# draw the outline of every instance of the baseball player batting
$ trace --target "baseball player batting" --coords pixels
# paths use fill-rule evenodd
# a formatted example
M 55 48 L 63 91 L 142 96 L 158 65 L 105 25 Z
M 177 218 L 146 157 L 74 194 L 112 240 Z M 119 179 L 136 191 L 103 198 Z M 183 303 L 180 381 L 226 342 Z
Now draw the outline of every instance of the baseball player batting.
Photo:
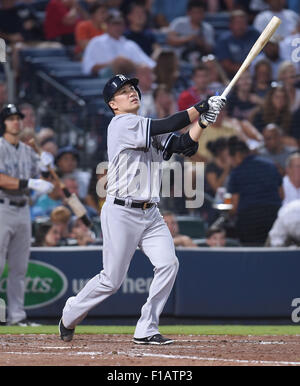
M 31 147 L 19 141 L 19 135 L 22 129 L 22 120 L 24 116 L 14 104 L 9 104 L 4 106 L 0 113 L 0 135 L 4 135 L 0 139 L 0 216 L 1 220 L 0 235 L 0 276 L 1 276 L 7 259 L 9 270 L 7 286 L 7 324 L 26 326 L 30 324 L 27 319 L 24 309 L 24 302 L 25 278 L 30 253 L 31 233 L 31 222 L 29 206 L 29 194 L 31 189 L 44 193 L 52 192 L 53 186 L 50 182 L 35 177 L 40 175 L 39 161 L 38 157 Z M 41 156 L 42 166 L 42 170 L 45 170 L 52 160 L 48 153 L 44 152 Z
M 206 102 L 201 102 L 190 108 L 164 119 L 150 119 L 137 115 L 140 105 L 141 93 L 138 87 L 138 79 L 117 75 L 108 81 L 103 90 L 104 99 L 114 114 L 108 128 L 108 153 L 107 198 L 101 212 L 101 224 L 103 235 L 103 270 L 92 278 L 76 296 L 68 299 L 65 305 L 59 325 L 60 338 L 65 341 L 71 341 L 76 327 L 85 317 L 90 310 L 118 290 L 126 276 L 131 260 L 137 247 L 145 253 L 154 267 L 154 277 L 149 290 L 149 296 L 141 311 L 141 315 L 135 329 L 133 342 L 137 344 L 148 344 L 163 345 L 172 343 L 172 340 L 162 336 L 159 332 L 159 318 L 173 286 L 179 268 L 172 237 L 158 209 L 161 175 L 151 178 L 153 163 L 159 163 L 170 158 L 173 153 L 183 154 L 191 157 L 197 150 L 202 129 L 198 121 L 205 120 L 210 123 L 215 121 L 226 99 L 218 96 L 212 97 Z M 184 128 L 195 121 L 188 132 L 179 136 L 173 132 Z M 138 183 L 136 178 L 144 167 L 145 172 L 143 184 Z

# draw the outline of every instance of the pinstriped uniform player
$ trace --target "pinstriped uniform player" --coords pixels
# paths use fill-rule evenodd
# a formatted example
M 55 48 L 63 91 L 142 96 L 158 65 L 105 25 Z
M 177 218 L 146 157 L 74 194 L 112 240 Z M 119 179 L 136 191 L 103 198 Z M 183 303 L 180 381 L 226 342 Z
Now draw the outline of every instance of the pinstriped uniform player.
M 65 305 L 59 325 L 60 338 L 65 341 L 72 340 L 76 326 L 84 319 L 90 310 L 118 290 L 126 276 L 132 257 L 138 246 L 145 253 L 154 267 L 154 277 L 149 290 L 149 296 L 141 311 L 141 315 L 137 323 L 133 340 L 137 344 L 155 344 L 160 345 L 172 343 L 172 340 L 162 336 L 159 332 L 159 318 L 171 291 L 177 274 L 178 264 L 172 237 L 157 207 L 161 177 L 160 173 L 152 173 L 153 163 L 169 159 L 174 152 L 191 157 L 197 150 L 202 129 L 200 126 L 204 120 L 210 123 L 215 121 L 220 110 L 225 104 L 225 100 L 220 97 L 212 97 L 208 102 L 201 102 L 187 110 L 175 114 L 165 119 L 149 119 L 137 115 L 140 105 L 141 95 L 136 78 L 128 78 L 121 74 L 114 77 L 108 81 L 103 90 L 104 99 L 115 115 L 108 126 L 108 153 L 107 198 L 101 212 L 101 224 L 103 236 L 103 270 L 94 276 L 76 296 L 68 299 Z M 197 119 L 188 132 L 179 136 L 175 132 L 189 125 Z
M 31 223 L 29 207 L 29 194 L 31 189 L 44 193 L 48 193 L 53 189 L 53 185 L 49 182 L 35 177 L 39 176 L 41 171 L 39 165 L 41 161 L 43 171 L 46 166 L 50 164 L 52 160 L 51 156 L 47 153 L 42 154 L 41 159 L 39 159 L 33 149 L 25 144 L 19 141 L 19 135 L 22 129 L 22 120 L 24 116 L 14 104 L 9 104 L 4 106 L 0 113 L 0 135 L 4 135 L 0 139 L 0 276 L 2 275 L 6 260 L 9 270 L 7 285 L 7 323 L 11 325 L 20 325 L 24 326 L 29 325 L 24 308 L 24 303 L 25 279 L 30 251 L 31 233 Z

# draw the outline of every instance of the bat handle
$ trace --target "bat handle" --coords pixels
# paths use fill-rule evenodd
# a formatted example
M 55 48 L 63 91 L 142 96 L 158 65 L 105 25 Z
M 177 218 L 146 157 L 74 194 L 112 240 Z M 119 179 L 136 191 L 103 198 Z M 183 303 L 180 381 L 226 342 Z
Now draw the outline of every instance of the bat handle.
M 205 129 L 208 125 L 209 123 L 204 119 L 206 118 L 201 117 L 199 123 L 200 127 L 203 129 Z
M 92 223 L 88 216 L 86 214 L 81 217 L 80 218 L 85 225 L 90 228 L 91 228 L 92 224 Z

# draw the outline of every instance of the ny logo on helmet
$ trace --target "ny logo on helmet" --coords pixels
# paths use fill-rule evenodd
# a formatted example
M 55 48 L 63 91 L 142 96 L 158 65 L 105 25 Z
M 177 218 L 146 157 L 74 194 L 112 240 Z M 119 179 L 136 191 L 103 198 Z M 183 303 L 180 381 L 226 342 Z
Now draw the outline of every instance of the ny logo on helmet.
M 121 81 L 125 81 L 127 78 L 123 75 L 118 75 L 118 76 Z

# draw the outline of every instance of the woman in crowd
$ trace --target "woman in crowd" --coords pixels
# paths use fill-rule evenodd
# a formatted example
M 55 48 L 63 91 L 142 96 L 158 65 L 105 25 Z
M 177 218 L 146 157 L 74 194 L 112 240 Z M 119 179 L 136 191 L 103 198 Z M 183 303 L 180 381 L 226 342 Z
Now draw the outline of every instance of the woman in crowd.
M 282 130 L 284 134 L 283 140 L 286 145 L 291 146 L 297 146 L 297 141 L 291 135 L 294 125 L 297 125 L 296 119 L 291 112 L 291 107 L 289 100 L 289 96 L 287 92 L 286 88 L 278 84 L 274 84 L 266 96 L 263 105 L 255 111 L 250 119 L 253 124 L 258 131 L 262 132 L 263 128 L 270 123 L 274 123 L 278 125 Z
M 270 90 L 272 78 L 273 78 L 272 71 L 272 67 L 268 60 L 262 59 L 255 64 L 253 81 L 252 92 L 261 98 L 264 98 L 268 91 Z
M 263 103 L 263 99 L 258 96 L 252 92 L 252 80 L 251 75 L 249 71 L 245 71 L 238 81 L 233 91 L 228 98 L 227 108 L 229 116 L 231 116 L 240 120 L 248 120 L 251 114 L 257 106 L 259 106 Z
M 283 61 L 279 68 L 278 75 L 278 79 L 283 85 L 288 95 L 290 103 L 289 107 L 291 113 L 293 113 L 300 108 L 300 89 L 295 86 L 297 82 L 297 78 L 296 69 L 293 63 L 288 61 Z

